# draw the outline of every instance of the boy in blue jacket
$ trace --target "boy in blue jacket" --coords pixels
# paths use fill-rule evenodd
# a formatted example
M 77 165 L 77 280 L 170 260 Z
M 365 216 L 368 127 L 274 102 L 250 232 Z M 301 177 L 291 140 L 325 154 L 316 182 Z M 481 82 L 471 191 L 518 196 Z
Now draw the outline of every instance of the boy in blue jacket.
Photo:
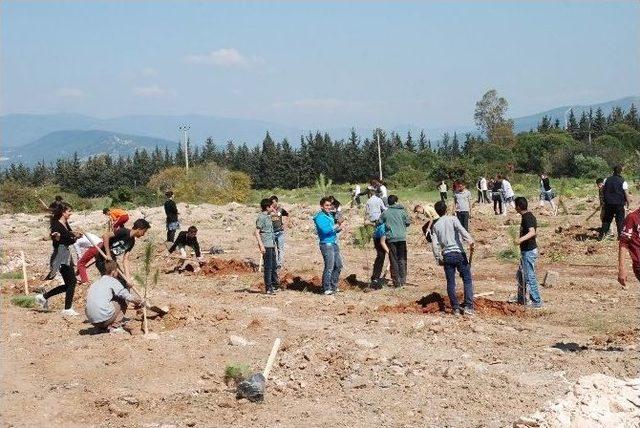
M 337 240 L 337 234 L 340 230 L 340 225 L 336 224 L 331 212 L 332 208 L 332 202 L 330 198 L 325 197 L 320 200 L 320 205 L 321 209 L 313 218 L 319 240 L 319 244 L 324 263 L 324 268 L 322 278 L 322 282 L 323 290 L 325 295 L 331 295 L 336 292 L 340 273 L 342 268 L 342 260 Z

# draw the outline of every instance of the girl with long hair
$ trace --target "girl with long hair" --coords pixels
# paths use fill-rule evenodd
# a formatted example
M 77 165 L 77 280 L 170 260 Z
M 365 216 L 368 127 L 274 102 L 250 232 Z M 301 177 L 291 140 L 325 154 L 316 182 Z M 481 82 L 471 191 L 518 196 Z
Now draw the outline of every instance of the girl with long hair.
M 53 205 L 51 210 L 50 227 L 53 250 L 50 260 L 50 272 L 45 279 L 53 279 L 58 271 L 59 271 L 64 281 L 64 283 L 43 294 L 36 295 L 36 301 L 42 308 L 48 310 L 48 299 L 58 294 L 65 293 L 65 303 L 64 310 L 61 312 L 63 316 L 75 316 L 79 314 L 72 307 L 76 283 L 77 281 L 69 247 L 75 243 L 81 233 L 73 232 L 68 222 L 72 212 L 72 206 L 65 202 L 60 202 Z

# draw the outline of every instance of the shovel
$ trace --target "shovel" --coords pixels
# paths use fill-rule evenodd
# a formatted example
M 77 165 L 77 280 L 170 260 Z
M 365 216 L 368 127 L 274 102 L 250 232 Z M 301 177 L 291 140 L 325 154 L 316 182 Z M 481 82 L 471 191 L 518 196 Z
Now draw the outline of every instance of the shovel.
M 237 398 L 246 398 L 253 402 L 261 402 L 264 398 L 266 380 L 268 377 L 274 362 L 281 343 L 281 338 L 276 338 L 274 342 L 273 346 L 265 367 L 262 373 L 255 373 L 240 383 L 237 388 Z
M 159 307 L 154 305 L 150 305 L 149 303 L 145 301 L 145 307 L 152 311 L 157 313 L 161 315 L 166 315 L 169 311 L 169 307 Z M 118 267 L 118 272 L 136 294 L 142 298 L 143 294 L 140 293 L 135 287 L 130 279 L 126 277 L 123 271 Z M 95 243 L 91 239 L 86 233 L 85 236 L 101 255 L 105 260 L 107 257 L 103 250 Z

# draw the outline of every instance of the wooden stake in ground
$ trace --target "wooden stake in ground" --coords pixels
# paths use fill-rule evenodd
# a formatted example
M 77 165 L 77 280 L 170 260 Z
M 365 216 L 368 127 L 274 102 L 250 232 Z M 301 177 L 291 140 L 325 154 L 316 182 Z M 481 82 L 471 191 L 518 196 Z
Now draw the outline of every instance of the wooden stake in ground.
M 29 294 L 28 280 L 27 276 L 26 263 L 25 258 L 24 251 L 20 251 L 21 256 L 22 268 L 22 272 L 24 284 L 24 294 L 27 295 Z
M 263 371 L 263 375 L 266 381 L 267 378 L 268 380 L 268 376 L 273 366 L 278 351 L 281 344 L 281 338 L 276 338 L 272 347 L 272 349 L 264 369 Z

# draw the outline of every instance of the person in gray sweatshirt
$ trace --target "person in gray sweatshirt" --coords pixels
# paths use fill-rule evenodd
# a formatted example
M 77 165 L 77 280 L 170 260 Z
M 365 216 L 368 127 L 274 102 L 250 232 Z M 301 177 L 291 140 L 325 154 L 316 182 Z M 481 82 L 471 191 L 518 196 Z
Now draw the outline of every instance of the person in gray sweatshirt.
M 383 212 L 377 222 L 378 225 L 384 224 L 386 229 L 386 241 L 389 249 L 390 267 L 394 287 L 402 287 L 406 285 L 407 271 L 407 248 L 406 243 L 407 231 L 407 227 L 411 224 L 411 220 L 406 210 L 402 205 L 397 203 L 399 198 L 395 195 L 388 195 L 388 202 L 389 208 Z
M 464 315 L 474 315 L 473 298 L 473 285 L 469 261 L 465 253 L 462 241 L 468 242 L 471 252 L 474 244 L 473 239 L 469 233 L 462 225 L 457 217 L 446 215 L 447 209 L 446 202 L 438 201 L 434 207 L 440 218 L 432 227 L 432 247 L 435 258 L 444 268 L 447 284 L 447 292 L 454 315 L 461 315 L 461 309 L 455 291 L 456 287 L 455 274 L 457 270 L 462 278 L 464 293 Z
M 89 322 L 95 327 L 104 329 L 110 332 L 119 331 L 120 328 L 128 330 L 124 324 L 124 315 L 127 309 L 127 302 L 133 302 L 137 307 L 143 304 L 142 300 L 130 293 L 117 278 L 119 277 L 117 263 L 111 259 L 105 262 L 106 273 L 90 286 L 87 295 L 87 299 L 85 313 Z

